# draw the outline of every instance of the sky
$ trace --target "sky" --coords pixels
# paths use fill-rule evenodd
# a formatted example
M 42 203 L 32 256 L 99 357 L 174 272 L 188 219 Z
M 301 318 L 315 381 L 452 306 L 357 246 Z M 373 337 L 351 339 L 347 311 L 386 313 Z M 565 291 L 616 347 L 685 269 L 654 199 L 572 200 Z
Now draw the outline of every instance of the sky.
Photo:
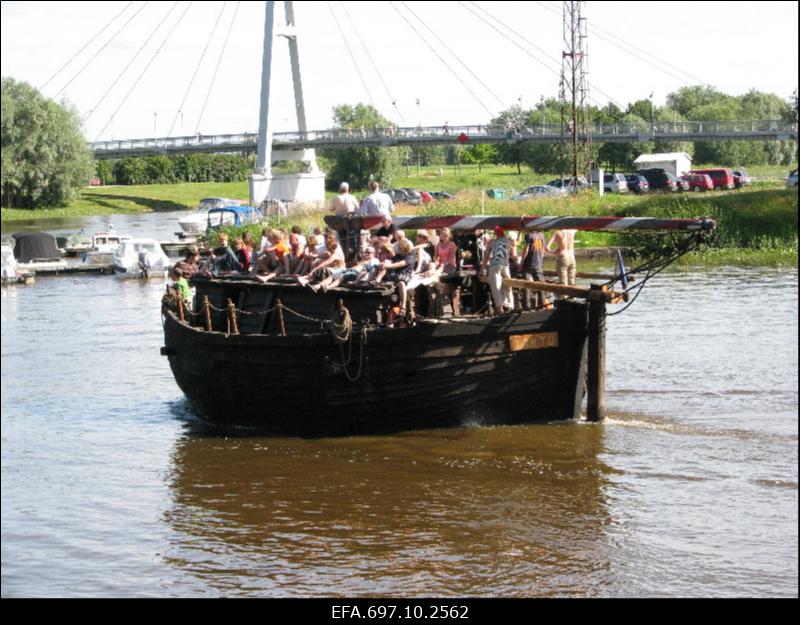
M 30 83 L 46 96 L 73 104 L 84 120 L 83 131 L 88 141 L 202 134 L 257 132 L 258 124 L 265 2 L 2 2 L 1 75 Z M 299 1 L 294 4 L 308 130 L 331 128 L 334 105 L 369 103 L 400 126 L 483 125 L 501 111 L 515 105 L 531 109 L 543 98 L 557 97 L 563 40 L 560 2 L 321 2 Z M 585 1 L 583 12 L 588 28 L 588 61 L 591 102 L 601 106 L 611 101 L 620 106 L 649 97 L 662 107 L 668 94 L 682 87 L 703 84 L 735 96 L 755 89 L 788 98 L 798 85 L 798 2 L 607 2 Z M 274 132 L 297 130 L 286 39 L 275 40 L 270 121 Z M 284 22 L 283 2 L 276 2 L 276 22 Z

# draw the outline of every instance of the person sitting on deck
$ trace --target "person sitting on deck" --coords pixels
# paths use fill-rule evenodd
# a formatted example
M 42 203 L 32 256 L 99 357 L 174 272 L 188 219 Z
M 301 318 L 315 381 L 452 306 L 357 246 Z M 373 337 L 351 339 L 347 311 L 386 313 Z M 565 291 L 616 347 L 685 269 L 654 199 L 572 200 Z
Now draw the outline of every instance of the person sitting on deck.
M 363 252 L 363 259 L 351 267 L 347 268 L 340 276 L 324 280 L 320 285 L 323 290 L 336 287 L 341 284 L 350 283 L 357 283 L 367 281 L 372 271 L 379 266 L 378 260 L 374 258 L 374 249 L 368 246 Z
M 216 272 L 242 271 L 242 266 L 236 255 L 230 247 L 228 241 L 228 237 L 227 233 L 223 232 L 219 236 L 220 244 L 212 253 L 213 265 Z
M 317 236 L 312 234 L 307 237 L 307 245 L 304 250 L 302 258 L 295 271 L 296 276 L 304 276 L 311 272 L 312 268 L 319 258 L 317 251 L 318 247 L 318 241 Z
M 290 252 L 283 255 L 284 275 L 300 275 L 299 270 L 303 264 L 306 248 L 306 241 L 305 237 L 299 234 L 293 232 L 289 236 L 289 240 Z
M 411 243 L 408 239 L 403 239 L 399 244 L 399 252 L 390 260 L 384 261 L 382 267 L 376 277 L 376 281 L 380 282 L 386 275 L 387 280 L 396 284 L 399 300 L 399 309 L 396 314 L 405 318 L 407 299 L 407 285 L 413 275 L 413 271 L 415 264 L 415 257 Z M 392 319 L 392 315 L 390 312 L 388 323 L 391 325 Z
M 245 246 L 249 253 L 249 271 L 254 272 L 259 253 L 259 247 L 255 240 L 254 236 L 248 231 L 244 231 L 242 238 Z
M 314 265 L 312 272 L 310 276 L 301 276 L 297 281 L 304 286 L 309 286 L 315 291 L 326 287 L 332 280 L 337 278 L 345 271 L 345 258 L 344 253 L 336 237 L 335 233 L 329 233 L 325 239 L 327 258 L 321 259 Z
M 284 255 L 289 252 L 289 247 L 285 241 L 285 234 L 279 230 L 273 230 L 271 234 L 272 245 L 270 245 L 264 249 L 260 258 L 257 272 L 263 281 L 269 280 L 280 274 L 284 270 L 283 259 Z
M 241 265 L 241 271 L 247 272 L 250 268 L 250 249 L 245 244 L 244 239 L 236 237 L 235 242 L 235 246 L 236 252 L 235 252 L 237 259 Z

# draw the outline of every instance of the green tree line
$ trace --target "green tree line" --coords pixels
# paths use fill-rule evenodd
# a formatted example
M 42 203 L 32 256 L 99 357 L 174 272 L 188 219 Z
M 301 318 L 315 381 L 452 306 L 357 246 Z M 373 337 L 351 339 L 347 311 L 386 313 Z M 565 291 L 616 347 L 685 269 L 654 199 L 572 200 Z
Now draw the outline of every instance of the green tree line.
M 65 101 L 60 104 L 46 98 L 30 85 L 10 78 L 2 78 L 2 202 L 5 207 L 34 208 L 64 205 L 94 174 L 105 184 L 165 184 L 177 182 L 242 181 L 253 171 L 253 157 L 244 155 L 196 154 L 134 158 L 93 162 L 80 131 L 81 122 L 78 112 Z M 517 165 L 519 172 L 524 165 L 538 172 L 555 174 L 565 170 L 565 153 L 559 145 L 524 143 L 511 140 L 504 144 L 402 147 L 361 147 L 319 150 L 321 169 L 327 172 L 329 188 L 334 190 L 341 180 L 347 180 L 353 188 L 365 188 L 372 176 L 387 186 L 402 169 L 420 166 L 457 165 L 461 163 Z M 639 100 L 622 109 L 613 104 L 589 109 L 591 122 L 605 124 L 654 121 L 679 122 L 687 120 L 720 121 L 781 119 L 788 123 L 797 123 L 798 110 L 796 90 L 787 101 L 776 95 L 753 90 L 741 96 L 730 96 L 708 86 L 686 87 L 668 95 L 664 106 L 658 107 L 649 99 Z M 797 158 L 797 141 L 732 141 L 678 142 L 661 140 L 641 143 L 593 144 L 591 158 L 611 171 L 631 170 L 635 159 L 640 153 L 684 151 L 693 156 L 694 162 L 735 166 L 792 164 Z M 521 130 L 562 123 L 562 109 L 558 99 L 540 101 L 534 108 L 510 107 L 487 124 Z M 372 106 L 361 104 L 339 104 L 332 109 L 335 128 L 355 130 L 385 129 L 396 125 Z
M 183 182 L 230 182 L 246 180 L 254 167 L 254 156 L 235 154 L 185 154 L 177 155 L 127 158 L 116 160 L 97 160 L 95 174 L 103 184 L 131 185 L 148 184 L 167 184 Z

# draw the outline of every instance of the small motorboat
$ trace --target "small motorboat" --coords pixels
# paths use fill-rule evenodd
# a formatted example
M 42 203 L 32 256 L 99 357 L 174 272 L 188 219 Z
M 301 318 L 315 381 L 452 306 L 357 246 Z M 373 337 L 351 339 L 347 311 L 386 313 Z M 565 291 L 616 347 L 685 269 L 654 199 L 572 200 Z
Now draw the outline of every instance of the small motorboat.
M 129 239 L 120 242 L 112 261 L 115 274 L 123 278 L 139 278 L 164 277 L 167 270 L 171 267 L 172 263 L 156 240 L 149 238 Z
M 92 238 L 90 247 L 83 252 L 82 257 L 83 263 L 94 266 L 99 265 L 111 265 L 113 262 L 113 258 L 120 244 L 124 241 L 131 240 L 132 237 L 125 235 L 120 235 L 112 231 L 110 224 L 107 232 L 95 233 Z
M 22 272 L 45 273 L 59 273 L 68 269 L 68 265 L 57 246 L 56 239 L 52 234 L 41 232 L 39 233 L 19 233 L 11 235 L 14 241 L 13 254 L 16 261 L 18 270 Z
M 196 212 L 177 220 L 183 232 L 189 235 L 199 235 L 206 233 L 208 222 L 208 214 L 209 210 L 231 206 L 239 206 L 245 203 L 241 200 L 237 200 L 228 198 L 213 197 L 201 199 Z M 230 225 L 234 225 L 232 221 Z
M 19 270 L 18 264 L 13 252 L 13 247 L 9 244 L 3 244 L 0 248 L 0 253 L 2 257 L 2 284 L 11 284 L 28 283 L 33 282 L 34 278 L 33 274 L 29 272 L 24 272 Z

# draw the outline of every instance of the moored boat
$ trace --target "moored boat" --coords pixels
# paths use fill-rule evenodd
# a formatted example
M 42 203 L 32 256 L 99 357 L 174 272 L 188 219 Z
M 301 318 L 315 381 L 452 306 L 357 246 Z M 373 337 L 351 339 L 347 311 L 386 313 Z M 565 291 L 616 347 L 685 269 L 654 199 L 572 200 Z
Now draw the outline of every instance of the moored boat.
M 264 283 L 250 276 L 198 278 L 193 281 L 198 293 L 191 311 L 177 298 L 166 296 L 162 306 L 165 342 L 161 352 L 168 357 L 175 379 L 201 418 L 217 424 L 254 427 L 271 434 L 317 436 L 377 433 L 468 424 L 512 424 L 575 419 L 580 416 L 584 394 L 588 388 L 589 408 L 602 418 L 605 304 L 624 300 L 625 295 L 602 288 L 569 288 L 570 298 L 557 300 L 552 308 L 485 316 L 487 293 L 472 271 L 458 275 L 469 283 L 472 293 L 459 316 L 418 318 L 406 327 L 387 327 L 384 321 L 394 293 L 393 285 L 375 285 L 358 288 L 335 287 L 319 293 L 279 280 Z M 433 228 L 440 221 L 465 233 L 500 225 L 510 229 L 525 230 L 572 226 L 584 229 L 633 229 L 644 220 L 549 218 L 421 218 L 396 218 L 407 228 Z M 709 220 L 661 220 L 660 228 L 706 231 L 714 227 Z M 380 219 L 362 218 L 352 224 L 357 229 L 374 227 Z M 532 283 L 514 286 L 557 289 L 561 286 Z
M 132 240 L 131 236 L 118 234 L 109 228 L 108 231 L 96 233 L 92 235 L 91 244 L 82 254 L 82 260 L 86 265 L 93 266 L 111 266 L 113 263 L 113 258 L 119 247 L 122 242 Z
M 138 278 L 165 277 L 166 270 L 173 264 L 163 251 L 157 240 L 149 238 L 135 238 L 122 241 L 113 256 L 112 261 L 115 275 L 124 278 Z
M 213 208 L 222 208 L 228 206 L 239 206 L 245 203 L 243 201 L 226 198 L 213 197 L 201 199 L 195 212 L 179 219 L 178 222 L 183 232 L 188 235 L 200 235 L 206 232 L 208 224 L 208 211 Z M 232 216 L 227 218 L 232 222 Z
M 61 257 L 61 253 L 57 246 L 55 237 L 51 234 L 43 232 L 35 233 L 21 233 L 13 234 L 14 246 L 13 251 L 17 264 L 17 269 L 22 272 L 30 272 L 42 274 L 52 273 L 56 274 L 68 269 L 68 263 Z

